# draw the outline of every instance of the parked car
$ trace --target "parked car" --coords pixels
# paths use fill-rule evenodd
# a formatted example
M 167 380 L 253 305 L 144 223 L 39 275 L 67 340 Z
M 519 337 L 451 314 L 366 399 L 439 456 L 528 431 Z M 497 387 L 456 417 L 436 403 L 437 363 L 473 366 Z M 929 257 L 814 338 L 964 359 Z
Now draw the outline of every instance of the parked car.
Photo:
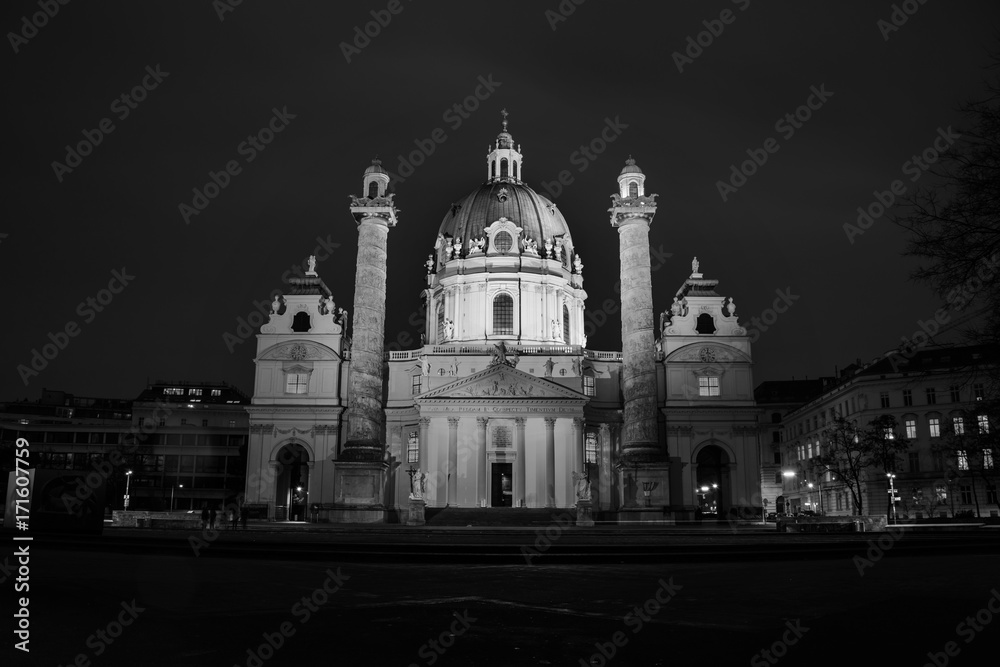
M 777 513 L 775 512 L 770 512 L 766 514 L 765 522 L 776 522 L 778 517 Z

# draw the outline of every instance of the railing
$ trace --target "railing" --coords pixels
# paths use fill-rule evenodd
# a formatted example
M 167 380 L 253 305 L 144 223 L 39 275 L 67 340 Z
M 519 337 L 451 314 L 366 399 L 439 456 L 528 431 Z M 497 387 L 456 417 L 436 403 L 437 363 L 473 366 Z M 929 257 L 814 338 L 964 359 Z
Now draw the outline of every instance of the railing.
M 585 358 L 593 360 L 623 361 L 623 353 L 619 351 L 597 351 L 584 349 L 580 346 L 572 345 L 533 345 L 527 346 L 507 345 L 508 354 L 514 354 L 526 356 L 535 355 L 575 355 L 582 354 Z M 455 344 L 453 345 L 435 345 L 430 347 L 430 354 L 471 355 L 492 355 L 497 348 L 493 345 L 469 345 Z M 392 361 L 399 360 L 417 360 L 423 353 L 423 348 L 418 348 L 414 350 L 390 351 L 386 352 L 385 359 Z
M 623 353 L 619 351 L 604 351 L 584 350 L 585 358 L 590 359 L 616 361 L 623 361 Z

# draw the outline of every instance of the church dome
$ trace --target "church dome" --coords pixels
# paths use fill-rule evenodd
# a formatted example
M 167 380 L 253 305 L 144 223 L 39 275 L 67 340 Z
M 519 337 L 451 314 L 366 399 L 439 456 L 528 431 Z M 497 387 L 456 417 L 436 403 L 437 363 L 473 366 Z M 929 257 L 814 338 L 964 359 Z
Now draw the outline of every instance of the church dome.
M 562 236 L 572 247 L 572 239 L 565 219 L 554 203 L 537 193 L 525 184 L 504 180 L 490 180 L 451 207 L 441 223 L 439 234 L 446 237 L 459 238 L 464 242 L 484 235 L 483 230 L 501 217 L 505 217 L 523 230 L 523 234 L 541 245 L 545 239 Z
M 630 173 L 643 174 L 642 170 L 637 166 L 635 160 L 630 156 L 626 161 L 626 165 L 619 174 L 626 174 Z

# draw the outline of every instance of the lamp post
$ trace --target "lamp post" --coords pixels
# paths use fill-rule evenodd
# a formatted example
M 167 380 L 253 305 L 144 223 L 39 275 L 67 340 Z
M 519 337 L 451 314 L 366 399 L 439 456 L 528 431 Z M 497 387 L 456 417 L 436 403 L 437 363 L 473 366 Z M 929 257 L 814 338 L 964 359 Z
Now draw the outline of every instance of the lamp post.
M 171 497 L 170 510 L 173 511 L 174 509 L 174 492 L 176 488 L 183 488 L 183 484 L 178 484 L 180 485 L 173 486 L 171 489 Z
M 129 486 L 130 478 L 133 473 L 132 469 L 125 472 L 126 478 L 126 488 L 124 498 L 124 510 L 127 511 L 129 506 L 129 502 L 130 498 L 129 493 Z
M 896 498 L 894 486 L 894 480 L 896 476 L 894 473 L 887 472 L 886 475 L 888 479 L 890 499 L 892 510 L 892 523 L 896 524 L 897 520 L 896 513 L 895 500 Z
M 782 473 L 784 478 L 791 484 L 792 479 L 796 477 L 796 471 L 787 470 Z M 784 509 L 784 514 L 789 514 L 788 508 L 790 503 L 786 498 Z
M 807 504 L 811 511 L 815 511 L 811 498 L 811 493 L 815 485 L 811 482 L 807 482 L 806 485 L 809 490 L 807 493 Z

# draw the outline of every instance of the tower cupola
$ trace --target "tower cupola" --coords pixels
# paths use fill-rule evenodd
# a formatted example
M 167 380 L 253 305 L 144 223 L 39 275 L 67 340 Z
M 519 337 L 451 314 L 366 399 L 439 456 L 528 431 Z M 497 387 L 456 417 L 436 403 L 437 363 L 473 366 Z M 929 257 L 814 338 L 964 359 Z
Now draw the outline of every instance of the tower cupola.
M 503 118 L 501 131 L 498 135 L 495 143 L 488 148 L 487 162 L 488 182 L 504 181 L 521 182 L 523 173 L 523 158 L 518 144 L 516 148 L 512 135 L 508 131 L 507 112 L 504 108 L 501 112 Z

